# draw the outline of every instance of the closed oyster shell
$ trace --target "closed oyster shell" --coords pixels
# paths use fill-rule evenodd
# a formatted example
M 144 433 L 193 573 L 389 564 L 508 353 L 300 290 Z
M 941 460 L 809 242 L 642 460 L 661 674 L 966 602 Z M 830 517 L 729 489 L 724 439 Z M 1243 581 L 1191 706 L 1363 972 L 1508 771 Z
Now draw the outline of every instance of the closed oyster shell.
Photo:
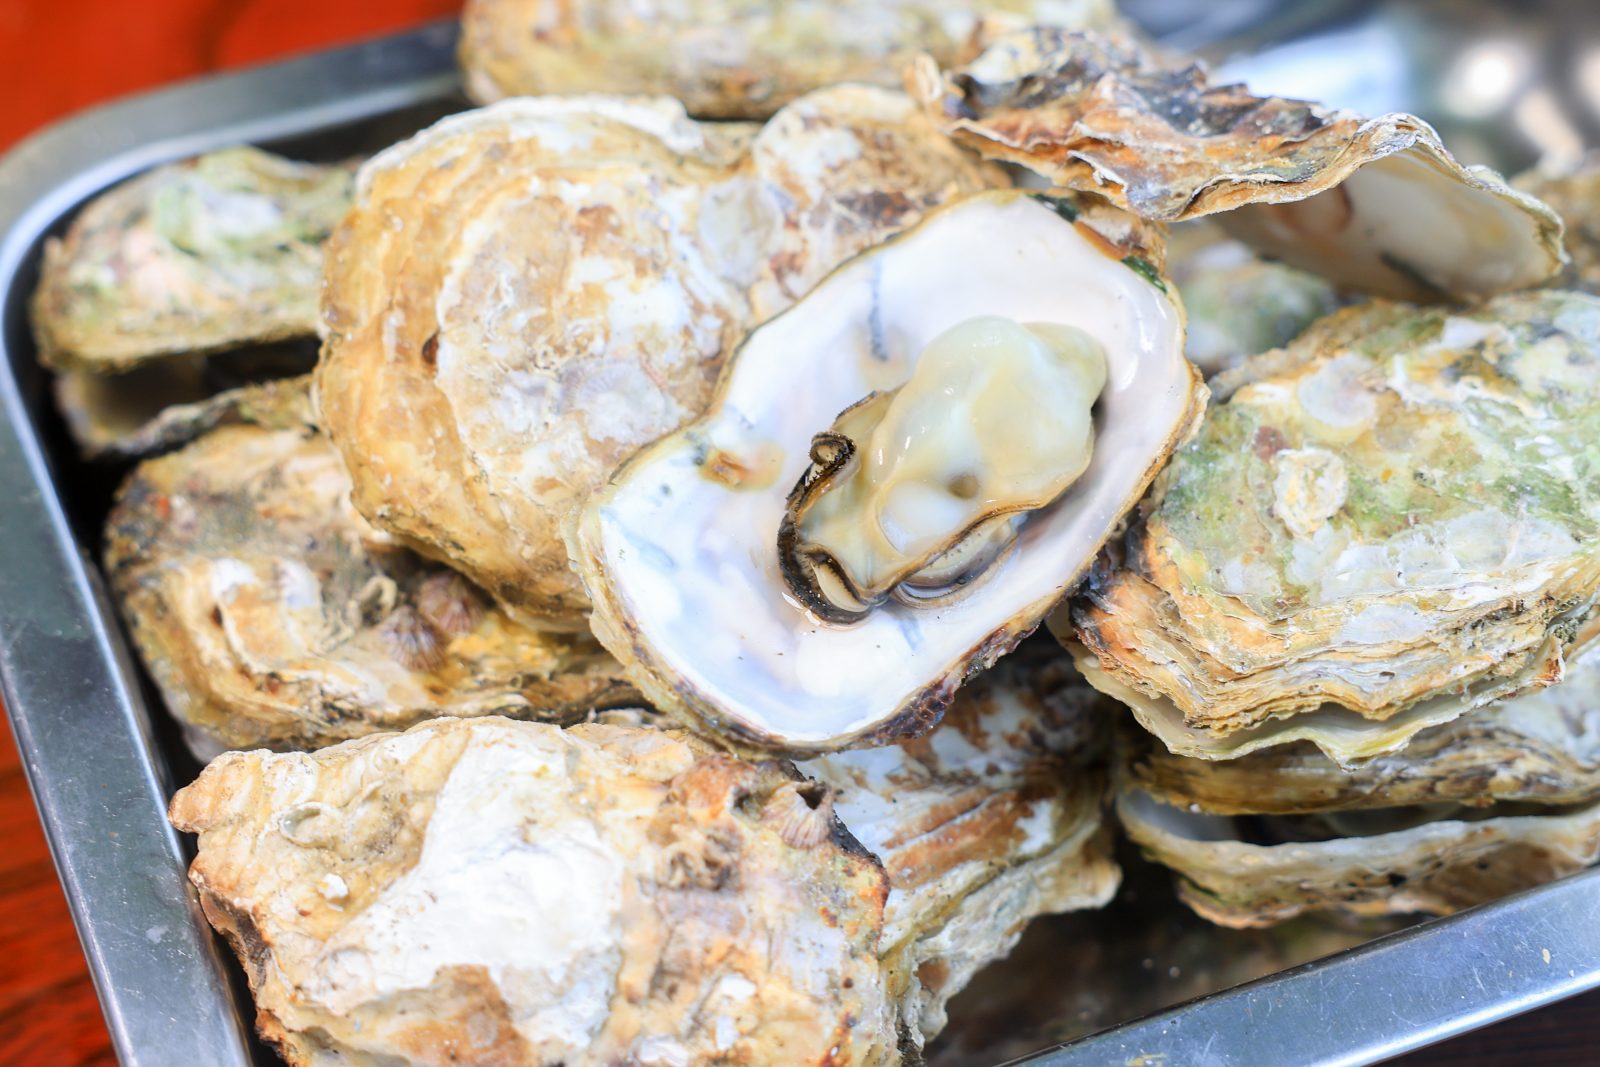
M 41 357 L 50 367 L 121 371 L 149 358 L 311 335 L 315 330 L 322 243 L 349 207 L 355 164 L 319 165 L 291 161 L 250 147 L 237 147 L 154 169 L 96 198 L 76 217 L 63 238 L 47 240 L 40 281 L 33 297 L 32 318 Z
M 1211 221 L 1199 221 L 1175 226 L 1168 252 L 1169 274 L 1180 292 L 1187 316 L 1186 354 L 1208 378 L 1241 362 L 1247 357 L 1287 344 L 1318 319 L 1337 310 L 1341 302 L 1333 285 L 1315 274 L 1259 257 L 1244 243 L 1230 238 Z
M 1126 39 L 1040 27 L 1006 36 L 960 69 L 942 73 L 931 57 L 921 58 L 907 78 L 914 94 L 953 137 L 984 155 L 1030 168 L 1060 188 L 1094 191 L 1146 219 L 1173 222 L 1214 214 L 1232 234 L 1273 258 L 1324 275 L 1338 285 L 1411 301 L 1465 300 L 1535 285 L 1553 276 L 1563 264 L 1560 220 L 1545 204 L 1512 189 L 1486 167 L 1463 167 L 1444 149 L 1434 129 L 1417 117 L 1398 113 L 1371 119 L 1297 100 L 1252 96 L 1243 85 L 1211 86 L 1201 66 L 1167 67 Z
M 730 163 L 729 143 L 746 144 L 745 134 L 690 122 L 673 101 L 603 98 L 514 100 L 446 120 L 376 158 L 362 173 L 356 207 L 330 245 L 324 321 L 327 341 L 318 379 L 324 422 L 355 475 L 355 505 L 375 524 L 469 575 L 520 617 L 551 628 L 581 628 L 588 601 L 570 567 L 560 530 L 564 516 L 637 447 L 679 426 L 707 403 L 725 355 L 753 322 L 751 287 L 763 284 L 762 314 L 783 306 L 786 286 L 809 283 L 843 257 L 908 224 L 936 199 L 1000 182 L 998 173 L 954 151 L 895 94 L 859 88 L 830 90 L 797 103 L 804 121 L 779 120 L 756 136 L 753 159 Z M 897 158 L 901 148 L 925 170 L 877 172 L 879 158 Z M 783 144 L 797 137 L 819 169 L 803 173 Z M 760 160 L 787 161 L 769 179 Z M 873 208 L 875 192 L 891 202 Z
M 52 381 L 57 405 L 82 456 L 93 461 L 138 458 L 179 447 L 218 425 L 237 423 L 278 426 L 309 425 L 315 421 L 309 393 L 310 376 L 278 377 L 277 372 L 285 368 L 310 370 L 316 359 L 293 346 L 277 346 L 259 351 L 241 351 L 251 372 L 266 369 L 259 383 L 217 388 L 229 379 L 217 372 L 228 356 L 187 356 L 149 361 L 121 374 L 102 374 L 76 369 L 59 372 Z
M 1122 560 L 1104 559 L 1058 628 L 1081 643 L 1079 662 L 1092 683 L 1131 705 L 1138 720 L 1177 754 L 1228 759 L 1270 745 L 1309 739 L 1337 761 L 1350 761 L 1399 749 L 1417 732 L 1484 703 L 1560 679 L 1564 654 L 1589 640 L 1600 573 L 1600 510 L 1586 480 L 1600 436 L 1600 408 L 1589 385 L 1600 362 L 1600 299 L 1549 290 L 1501 297 L 1476 310 L 1456 312 L 1377 302 L 1334 314 L 1285 349 L 1240 367 L 1229 402 L 1212 407 L 1199 434 L 1158 479 Z
M 172 800 L 173 824 L 201 836 L 191 875 L 208 918 L 231 942 L 248 972 L 261 1032 L 296 1067 L 329 1061 L 418 1065 L 468 1061 L 509 1065 L 721 1062 L 853 1065 L 899 1064 L 894 998 L 903 977 L 877 955 L 887 885 L 881 867 L 840 829 L 810 848 L 790 845 L 760 817 L 764 804 L 794 781 L 775 764 L 748 764 L 665 732 L 589 724 L 569 728 L 490 718 L 436 721 L 308 754 L 228 753 Z
M 1102 824 L 1105 785 L 1102 769 L 1109 716 L 1103 702 L 1049 645 L 1028 643 L 960 690 L 940 726 L 926 736 L 885 749 L 846 751 L 804 762 L 798 768 L 834 790 L 834 810 L 853 835 L 885 864 L 891 885 L 885 912 L 884 952 L 906 952 L 906 965 L 917 978 L 906 1014 L 920 1043 L 944 1028 L 946 1004 L 982 966 L 1009 953 L 1029 920 L 1040 915 L 1100 907 L 1112 897 L 1121 877 Z
M 1479 806 L 1505 801 L 1525 801 L 1551 805 L 1585 804 L 1600 797 L 1600 647 L 1591 645 L 1568 662 L 1562 683 L 1512 697 L 1416 735 L 1403 750 L 1343 768 L 1306 741 L 1265 750 L 1221 763 L 1174 755 L 1147 737 L 1138 743 L 1124 770 L 1131 785 L 1171 806 L 1217 814 L 1291 814 L 1451 802 Z
M 591 639 L 534 633 L 486 605 L 469 631 L 453 636 L 416 617 L 414 604 L 431 575 L 442 573 L 373 529 L 348 505 L 349 479 L 334 448 L 311 427 L 303 424 L 276 428 L 240 424 L 218 428 L 182 450 L 139 466 L 124 485 L 107 523 L 105 563 L 134 640 L 174 715 L 182 721 L 197 752 L 243 747 L 310 748 L 435 716 L 499 714 L 564 721 L 580 720 L 592 707 L 637 702 L 614 663 Z
M 463 14 L 461 53 L 469 94 L 484 103 L 511 96 L 582 92 L 661 93 L 681 99 L 691 113 L 705 117 L 765 118 L 794 98 L 819 87 L 848 80 L 894 86 L 904 61 L 921 49 L 952 61 L 969 48 L 971 39 L 1002 29 L 1046 22 L 1089 28 L 1115 22 L 1111 0 L 1001 0 L 976 7 L 962 0 L 822 0 L 799 6 L 735 0 L 591 0 L 578 6 L 544 0 L 470 0 Z
M 1286 817 L 1270 823 L 1270 838 L 1291 837 L 1277 844 L 1248 841 L 1250 824 L 1239 819 L 1195 813 L 1168 806 L 1139 791 L 1120 794 L 1115 811 L 1124 828 L 1148 857 L 1177 871 L 1179 896 L 1201 916 L 1227 927 L 1265 926 L 1311 911 L 1336 910 L 1362 915 L 1415 913 L 1446 914 L 1563 877 L 1600 859 L 1600 803 L 1576 808 L 1539 809 L 1525 804 L 1475 809 L 1384 809 L 1329 825 L 1325 816 Z
M 590 625 L 653 703 L 736 746 L 809 755 L 926 732 L 963 678 L 1016 644 L 1078 579 L 1174 447 L 1196 424 L 1206 396 L 1195 369 L 1182 357 L 1182 311 L 1139 247 L 1115 246 L 1066 203 L 1043 204 L 1016 191 L 977 194 L 933 212 L 918 227 L 844 264 L 790 310 L 752 333 L 742 345 L 705 417 L 637 453 L 579 513 L 569 536 L 572 554 L 596 607 Z M 1012 550 L 947 608 L 883 604 L 851 628 L 823 624 L 785 594 L 776 548 L 787 492 L 808 464 L 811 436 L 866 393 L 899 385 L 933 336 L 980 314 L 1079 327 L 1102 346 L 1109 369 L 1090 467 L 1065 497 L 1029 517 Z

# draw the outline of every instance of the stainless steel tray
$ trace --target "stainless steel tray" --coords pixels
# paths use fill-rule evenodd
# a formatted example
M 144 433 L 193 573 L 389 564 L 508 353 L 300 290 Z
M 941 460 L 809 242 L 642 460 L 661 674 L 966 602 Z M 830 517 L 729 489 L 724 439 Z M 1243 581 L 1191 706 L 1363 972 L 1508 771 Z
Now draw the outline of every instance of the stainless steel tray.
M 276 1063 L 253 1039 L 242 975 L 206 925 L 184 877 L 189 848 L 164 821 L 167 798 L 196 771 L 129 652 L 97 572 L 98 530 L 116 473 L 86 468 L 73 458 L 36 366 L 25 314 L 41 244 L 87 197 L 154 164 L 246 140 L 308 158 L 333 158 L 379 147 L 460 106 L 452 25 L 437 27 L 185 85 L 96 110 L 37 135 L 0 161 L 0 638 L 0 689 L 117 1049 L 125 1065 Z M 936 1063 L 987 1064 L 1094 1030 L 1101 1032 L 1034 1055 L 1033 1065 L 1366 1064 L 1600 985 L 1600 870 L 1440 921 L 1422 923 L 1346 951 L 1174 1008 L 1171 1002 L 1370 936 L 1372 929 L 1312 926 L 1292 935 L 1213 931 L 1174 904 L 1164 876 L 1129 856 L 1131 887 L 1108 912 L 1036 922 L 1011 960 L 988 971 L 952 1005 L 952 1029 L 935 1050 Z M 1332 35 L 1384 31 L 1394 35 L 1429 18 L 1459 41 L 1461 3 L 1274 4 L 1256 0 L 1183 5 L 1133 0 L 1125 5 L 1175 41 L 1223 57 L 1229 41 L 1284 45 L 1253 62 L 1272 77 L 1271 59 Z M 1482 121 L 1460 134 L 1508 166 L 1550 149 L 1533 129 L 1484 140 Z M 1540 19 L 1515 24 L 1526 48 L 1543 47 L 1528 27 L 1574 32 L 1563 11 L 1586 12 L 1580 3 L 1536 5 Z M 1358 85 L 1369 110 L 1415 102 L 1401 81 Z M 1589 134 L 1580 114 L 1568 126 Z

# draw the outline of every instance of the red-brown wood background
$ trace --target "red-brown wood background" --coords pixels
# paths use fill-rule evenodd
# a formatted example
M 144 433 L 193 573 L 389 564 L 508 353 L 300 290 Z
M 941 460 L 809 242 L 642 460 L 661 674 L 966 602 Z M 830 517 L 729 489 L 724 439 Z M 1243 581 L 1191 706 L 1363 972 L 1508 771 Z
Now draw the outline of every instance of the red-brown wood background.
M 47 122 L 93 103 L 158 84 L 399 28 L 458 12 L 461 0 L 0 0 L 0 151 Z M 116 1062 L 7 726 L 0 733 L 0 1067 L 108 1067 Z M 1484 1067 L 1537 1067 L 1600 1064 L 1599 995 L 1589 995 L 1406 1058 L 1409 1067 L 1480 1065 Z

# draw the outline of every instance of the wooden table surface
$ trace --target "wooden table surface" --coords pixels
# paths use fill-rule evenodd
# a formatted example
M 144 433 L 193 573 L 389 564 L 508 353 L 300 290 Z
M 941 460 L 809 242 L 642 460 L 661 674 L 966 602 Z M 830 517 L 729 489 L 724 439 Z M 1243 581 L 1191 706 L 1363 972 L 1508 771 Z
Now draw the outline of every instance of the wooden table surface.
M 0 0 L 0 151 L 38 127 L 79 108 L 152 85 L 395 29 L 457 12 L 458 0 L 115 0 Z M 0 1067 L 109 1067 L 116 1062 L 85 965 L 7 727 L 0 729 Z M 1409 1067 L 1589 1067 L 1600 1062 L 1600 991 L 1397 1060 Z

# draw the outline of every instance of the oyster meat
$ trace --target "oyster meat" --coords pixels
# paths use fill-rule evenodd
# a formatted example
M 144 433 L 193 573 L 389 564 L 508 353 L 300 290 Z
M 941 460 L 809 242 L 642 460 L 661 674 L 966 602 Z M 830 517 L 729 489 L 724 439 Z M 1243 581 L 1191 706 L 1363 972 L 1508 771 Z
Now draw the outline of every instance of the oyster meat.
M 580 628 L 588 605 L 561 538 L 562 519 L 633 450 L 696 415 L 708 400 L 726 354 L 754 321 L 753 289 L 767 315 L 846 256 L 911 223 L 938 199 L 1002 183 L 999 173 L 951 148 L 900 94 L 847 86 L 802 99 L 756 136 L 689 121 L 674 101 L 604 98 L 514 100 L 451 118 L 379 156 L 362 172 L 356 207 L 330 246 L 323 361 L 317 373 L 323 416 L 355 479 L 355 504 L 374 524 L 464 571 L 520 617 L 550 628 Z
M 746 0 L 595 0 L 576 6 L 541 0 L 470 0 L 463 15 L 461 53 L 469 93 L 480 102 L 547 93 L 616 92 L 664 94 L 683 100 L 691 113 L 705 117 L 763 118 L 811 89 L 843 81 L 896 85 L 903 62 L 919 51 L 930 51 L 945 61 L 961 57 L 972 40 L 1003 29 L 1045 23 L 1087 28 L 1114 24 L 1116 16 L 1112 0 L 1002 0 L 977 6 L 963 0 L 812 0 L 803 4 L 776 4 Z
M 1187 316 L 1186 355 L 1209 377 L 1239 364 L 1247 357 L 1287 344 L 1315 321 L 1339 308 L 1341 302 L 1334 286 L 1320 276 L 1260 257 L 1243 243 L 1230 238 L 1211 221 L 1196 221 L 1175 226 L 1168 252 L 1169 273 L 1178 288 Z
M 1177 871 L 1179 896 L 1200 915 L 1227 927 L 1266 926 L 1310 911 L 1337 910 L 1360 915 L 1423 913 L 1445 914 L 1572 874 L 1600 859 L 1600 803 L 1555 809 L 1517 803 L 1465 808 L 1444 804 L 1256 820 L 1209 815 L 1172 807 L 1136 790 L 1118 796 L 1116 814 L 1130 837 L 1150 858 Z
M 105 565 L 135 644 L 198 754 L 243 747 L 310 748 L 439 715 L 499 714 L 563 721 L 580 720 L 589 709 L 637 701 L 615 663 L 590 638 L 534 633 L 510 619 L 460 576 L 398 547 L 354 512 L 348 501 L 350 483 L 336 451 L 313 427 L 293 421 L 295 406 L 263 404 L 279 425 L 225 425 L 178 452 L 141 464 L 125 483 L 107 523 Z
M 1175 755 L 1144 734 L 1124 770 L 1132 786 L 1171 806 L 1217 814 L 1287 814 L 1416 805 L 1446 802 L 1480 806 L 1503 801 L 1524 801 L 1550 805 L 1580 804 L 1600 799 L 1600 646 L 1590 645 L 1567 662 L 1563 682 L 1493 704 L 1416 735 L 1403 750 L 1342 768 L 1307 741 L 1264 750 L 1234 760 L 1210 761 Z
M 1243 85 L 1212 86 L 1201 66 L 1169 67 L 1124 38 L 1045 27 L 1005 35 L 961 68 L 942 73 L 933 57 L 920 58 L 907 80 L 929 115 L 957 140 L 985 155 L 1029 168 L 1059 188 L 1094 191 L 1147 219 L 1174 222 L 1213 214 L 1230 233 L 1274 259 L 1321 274 L 1341 286 L 1408 301 L 1466 300 L 1531 286 L 1551 278 L 1562 267 L 1561 220 L 1547 205 L 1512 189 L 1486 167 L 1462 167 L 1443 147 L 1434 129 L 1413 115 L 1397 114 L 1371 119 L 1297 100 L 1252 96 Z
M 1600 508 L 1589 480 L 1600 435 L 1600 406 L 1588 384 L 1600 364 L 1600 299 L 1579 293 L 1544 291 L 1501 296 L 1474 310 L 1423 309 L 1383 302 L 1353 307 L 1320 322 L 1285 349 L 1246 363 L 1226 379 L 1195 441 L 1176 455 L 1143 506 L 1144 523 L 1128 537 L 1124 559 L 1104 559 L 1057 628 L 1078 643 L 1079 663 L 1092 683 L 1131 705 L 1138 720 L 1177 754 L 1224 760 L 1270 745 L 1308 739 L 1340 763 L 1395 751 L 1420 731 L 1489 701 L 1560 679 L 1564 656 L 1590 639 L 1600 576 Z
M 815 753 L 922 732 L 932 725 L 965 673 L 989 663 L 1024 636 L 1076 580 L 1140 495 L 1171 449 L 1197 422 L 1206 391 L 1182 353 L 1182 313 L 1143 249 L 1115 245 L 1066 205 L 1014 192 L 990 192 L 944 207 L 902 236 L 846 263 L 788 311 L 753 332 L 738 351 L 706 416 L 636 454 L 583 509 L 570 534 L 571 551 L 595 605 L 592 626 L 652 701 L 745 747 Z M 919 355 L 944 331 L 982 315 L 1083 332 L 1102 353 L 1108 372 L 1088 468 L 1061 499 L 1023 515 L 1010 547 L 976 558 L 960 546 L 959 596 L 925 604 L 883 602 L 851 626 L 829 624 L 795 599 L 780 570 L 779 533 L 787 514 L 785 490 L 801 481 L 812 459 L 812 437 L 870 392 L 892 390 L 913 378 Z M 965 416 L 959 405 L 948 410 L 955 428 Z
M 660 730 L 591 725 L 561 728 L 492 717 L 469 721 L 443 719 L 305 754 L 227 753 L 172 800 L 173 823 L 200 836 L 191 875 L 209 920 L 231 941 L 247 971 L 263 1036 L 295 1067 L 332 1062 L 434 1065 L 457 1063 L 604 1065 L 617 1063 L 892 1064 L 900 1063 L 895 1002 L 906 976 L 878 954 L 887 884 L 882 869 L 830 815 L 820 818 L 821 833 L 799 837 L 785 830 L 794 800 L 815 796 L 815 789 L 774 763 L 748 764 Z
M 961 689 L 940 726 L 924 737 L 881 749 L 842 751 L 798 764 L 801 771 L 832 789 L 833 808 L 853 835 L 885 864 L 889 878 L 882 954 L 905 953 L 904 964 L 915 978 L 904 1010 L 918 1044 L 944 1029 L 946 1003 L 984 965 L 1007 954 L 1035 916 L 1102 907 L 1114 895 L 1120 876 L 1103 823 L 1106 708 L 1056 651 L 1032 641 Z
M 75 218 L 64 237 L 46 242 L 40 280 L 33 298 L 32 319 L 41 357 L 49 366 L 106 372 L 124 370 L 152 358 L 314 334 L 322 263 L 321 245 L 349 207 L 355 164 L 318 165 L 291 161 L 250 147 L 237 147 L 154 169 L 96 198 Z

